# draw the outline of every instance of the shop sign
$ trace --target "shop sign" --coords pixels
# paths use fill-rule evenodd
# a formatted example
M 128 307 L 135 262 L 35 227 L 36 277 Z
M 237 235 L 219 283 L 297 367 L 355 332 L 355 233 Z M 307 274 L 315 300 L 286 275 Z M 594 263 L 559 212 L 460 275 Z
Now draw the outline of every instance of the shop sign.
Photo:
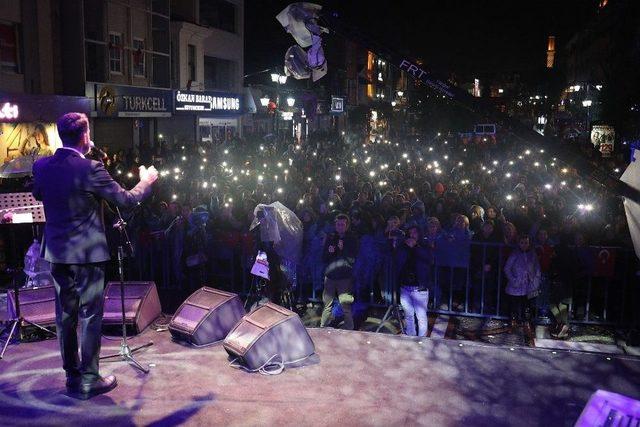
M 111 85 L 105 85 L 95 84 L 95 108 L 97 117 L 170 117 L 172 110 L 172 92 L 168 90 L 152 89 L 134 87 Z
M 34 95 L 12 94 L 8 96 L 0 96 L 0 122 L 7 123 L 55 122 L 60 116 L 68 112 L 73 111 L 88 114 L 90 111 L 90 101 L 84 97 L 79 97 L 52 95 Z
M 331 113 L 343 113 L 344 111 L 344 98 L 332 97 L 331 102 Z
M 0 106 L 0 121 L 12 121 L 18 119 L 19 115 L 19 108 L 17 104 L 14 104 L 7 102 Z
M 187 91 L 179 90 L 174 92 L 174 110 L 176 114 L 185 113 L 189 114 L 206 113 L 220 115 L 240 114 L 241 110 L 241 96 L 237 94 L 221 92 L 197 91 Z

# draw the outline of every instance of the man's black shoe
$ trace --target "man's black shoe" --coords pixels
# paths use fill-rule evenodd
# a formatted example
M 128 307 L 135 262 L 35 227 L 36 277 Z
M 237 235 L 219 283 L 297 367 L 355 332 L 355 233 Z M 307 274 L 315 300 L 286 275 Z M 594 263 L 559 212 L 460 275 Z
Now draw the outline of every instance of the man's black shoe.
M 111 375 L 106 377 L 100 378 L 94 382 L 90 383 L 82 383 L 75 393 L 70 393 L 72 397 L 82 400 L 86 400 L 97 395 L 106 393 L 114 389 L 117 385 L 117 381 L 115 376 Z
M 82 385 L 81 377 L 67 377 L 66 382 L 66 388 L 69 393 L 76 393 L 80 391 L 81 383 Z

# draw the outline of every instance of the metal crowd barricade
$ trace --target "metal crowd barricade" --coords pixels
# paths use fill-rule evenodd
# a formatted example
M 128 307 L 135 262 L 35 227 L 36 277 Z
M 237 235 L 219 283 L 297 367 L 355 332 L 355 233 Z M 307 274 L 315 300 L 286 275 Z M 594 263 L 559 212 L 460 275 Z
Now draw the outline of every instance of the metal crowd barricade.
M 570 283 L 564 284 L 571 290 L 570 321 L 574 323 L 609 325 L 622 325 L 638 324 L 639 311 L 635 309 L 640 303 L 640 286 L 631 287 L 630 283 L 639 284 L 636 275 L 640 265 L 633 251 L 627 248 L 591 246 L 587 249 L 594 255 L 593 264 L 581 277 L 570 277 Z M 438 260 L 432 265 L 430 289 L 430 311 L 443 314 L 502 319 L 508 318 L 508 300 L 505 305 L 505 289 L 507 282 L 504 273 L 504 266 L 512 247 L 499 243 L 483 243 L 471 242 L 471 251 L 477 247 L 481 257 L 474 267 L 480 267 L 479 271 L 473 269 L 469 262 L 466 266 L 452 265 Z M 392 293 L 396 286 L 396 278 L 398 273 L 394 268 L 393 263 L 387 260 L 384 265 L 385 294 L 384 299 L 390 304 Z M 483 267 L 487 261 L 487 251 L 492 249 L 497 251 L 496 270 L 489 278 Z M 597 262 L 603 258 L 613 257 L 612 252 L 616 254 L 614 263 L 599 268 Z M 544 291 L 552 293 L 554 286 L 558 286 L 556 278 L 548 278 L 551 282 L 550 287 Z M 474 307 L 471 296 L 480 293 L 478 305 Z M 488 311 L 488 296 L 494 297 L 495 305 Z M 443 290 L 448 291 L 443 305 L 441 295 Z M 461 301 L 455 301 L 456 292 L 463 297 Z M 594 314 L 594 306 L 599 308 Z M 598 294 L 593 290 L 599 288 Z
M 573 283 L 572 303 L 569 308 L 570 312 L 576 311 L 573 323 L 618 325 L 633 324 L 638 324 L 638 312 L 636 308 L 640 302 L 637 273 L 640 267 L 635 254 L 631 249 L 607 246 L 591 246 L 589 248 L 593 255 L 594 264 L 590 268 L 586 277 L 586 292 L 583 310 L 576 306 L 580 301 L 580 292 L 576 292 L 581 281 L 577 280 Z M 602 289 L 602 295 L 594 295 L 594 283 Z M 600 308 L 597 313 L 594 313 L 594 305 Z M 613 304 L 611 294 L 613 290 L 614 298 Z M 630 286 L 630 283 L 635 284 L 636 287 Z M 582 316 L 577 315 L 583 312 Z M 617 308 L 618 310 L 609 309 Z
M 512 247 L 499 243 L 483 243 L 471 242 L 468 246 L 469 256 L 466 265 L 450 264 L 437 257 L 429 272 L 430 284 L 430 311 L 443 314 L 502 319 L 507 319 L 504 266 Z M 638 324 L 640 297 L 637 274 L 640 266 L 634 252 L 630 248 L 592 246 L 588 249 L 593 255 L 594 265 L 580 277 L 573 277 L 570 284 L 572 323 L 619 325 Z M 156 233 L 137 240 L 135 260 L 129 265 L 133 273 L 130 277 L 142 280 L 153 279 L 160 288 L 172 290 L 187 286 L 192 287 L 203 284 L 187 283 L 180 265 L 176 265 L 176 244 L 164 234 Z M 208 251 L 206 284 L 221 287 L 244 296 L 249 293 L 251 282 L 250 268 L 255 255 L 244 240 L 234 247 L 228 247 L 229 242 L 213 240 Z M 356 289 L 357 300 L 372 305 L 380 305 L 374 291 L 375 282 L 379 282 L 383 305 L 394 301 L 394 293 L 398 291 L 397 274 L 392 257 L 380 255 L 374 270 L 379 270 L 378 276 L 368 275 L 362 289 Z M 298 301 L 320 301 L 319 291 L 312 281 L 299 280 L 294 292 Z M 492 256 L 497 269 L 488 274 L 483 267 L 489 258 L 489 251 L 496 251 Z M 447 293 L 444 307 L 441 293 L 446 289 Z M 552 281 L 550 291 L 555 286 Z

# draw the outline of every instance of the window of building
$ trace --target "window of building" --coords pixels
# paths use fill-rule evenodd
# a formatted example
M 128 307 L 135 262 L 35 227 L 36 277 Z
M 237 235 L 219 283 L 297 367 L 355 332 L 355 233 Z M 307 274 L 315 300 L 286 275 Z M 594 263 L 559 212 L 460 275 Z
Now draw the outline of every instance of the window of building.
M 0 69 L 6 72 L 21 73 L 20 58 L 19 29 L 18 24 L 0 21 Z
M 149 56 L 149 70 L 147 70 L 150 80 L 151 86 L 158 87 L 170 87 L 171 69 L 171 62 L 170 55 L 171 51 L 170 40 L 170 21 L 168 16 L 163 16 L 155 13 L 151 16 L 152 28 L 152 42 L 148 42 L 147 49 L 152 52 Z M 154 13 L 157 5 L 159 11 L 169 10 L 165 7 L 168 3 L 163 1 L 154 0 Z
M 204 82 L 206 90 L 235 90 L 236 86 L 236 62 L 209 56 L 204 56 Z
M 169 16 L 170 6 L 170 0 L 152 0 L 152 11 L 155 13 L 161 14 L 167 17 Z
M 236 9 L 234 4 L 224 0 L 210 0 L 206 1 L 200 1 L 200 25 L 213 27 L 216 28 L 233 33 L 236 33 Z
M 104 23 L 105 3 L 101 0 L 84 0 L 84 4 L 83 8 L 84 12 L 84 22 L 85 38 L 96 41 L 104 41 Z
M 143 39 L 135 38 L 133 40 L 133 49 L 132 53 L 133 65 L 133 72 L 134 76 L 139 77 L 145 77 L 145 42 Z
M 188 44 L 188 74 L 189 78 L 192 82 L 196 81 L 196 49 L 195 45 Z
M 123 48 L 122 41 L 122 33 L 115 33 L 111 32 L 109 35 L 109 69 L 111 73 L 118 74 L 122 74 L 123 67 L 122 66 L 122 52 Z

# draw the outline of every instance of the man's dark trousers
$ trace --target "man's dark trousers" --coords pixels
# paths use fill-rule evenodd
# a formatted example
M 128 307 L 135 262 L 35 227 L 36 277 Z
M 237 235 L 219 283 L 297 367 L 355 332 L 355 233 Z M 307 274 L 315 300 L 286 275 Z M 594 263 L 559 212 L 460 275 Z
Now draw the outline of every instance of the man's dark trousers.
M 81 378 L 82 382 L 89 383 L 99 378 L 99 358 L 101 342 L 101 332 L 104 296 L 104 284 L 105 276 L 104 263 L 74 264 L 65 264 L 53 263 L 52 272 L 56 293 L 56 319 L 57 329 L 63 361 L 63 366 L 68 378 Z M 81 338 L 80 347 L 82 358 L 78 356 L 77 318 L 79 319 L 81 330 Z

